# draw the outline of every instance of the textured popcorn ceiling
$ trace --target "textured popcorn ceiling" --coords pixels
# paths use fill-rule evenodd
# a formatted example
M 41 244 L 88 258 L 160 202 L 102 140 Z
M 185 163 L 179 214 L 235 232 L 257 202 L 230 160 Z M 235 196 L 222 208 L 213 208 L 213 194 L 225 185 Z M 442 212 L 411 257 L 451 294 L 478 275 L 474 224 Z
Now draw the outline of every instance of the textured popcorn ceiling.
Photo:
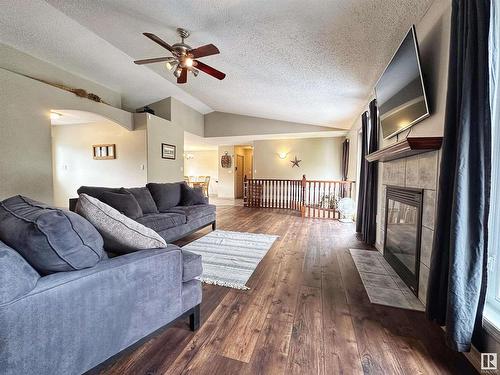
M 214 110 L 302 123 L 348 128 L 359 114 L 374 84 L 411 25 L 418 22 L 428 8 L 432 0 L 228 0 L 150 0 L 146 1 L 126 0 L 48 0 L 12 1 L 0 0 L 0 41 L 122 92 L 125 104 L 132 108 L 172 95 L 204 113 Z M 164 50 L 141 35 L 145 31 L 155 33 L 171 44 L 178 40 L 174 30 L 179 26 L 191 29 L 192 35 L 187 41 L 192 47 L 212 43 L 219 47 L 221 54 L 200 59 L 227 74 L 226 80 L 219 81 L 202 73 L 196 78 L 189 76 L 188 85 L 176 86 L 173 75 L 160 64 L 137 66 L 131 60 L 166 55 Z

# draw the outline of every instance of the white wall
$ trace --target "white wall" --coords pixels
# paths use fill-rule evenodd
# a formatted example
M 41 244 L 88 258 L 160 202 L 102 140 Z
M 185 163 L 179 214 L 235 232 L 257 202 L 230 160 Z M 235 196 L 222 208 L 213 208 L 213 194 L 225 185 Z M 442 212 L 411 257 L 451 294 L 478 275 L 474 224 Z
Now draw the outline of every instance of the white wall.
M 4 44 L 0 44 L 0 66 L 1 68 L 27 75 L 40 79 L 73 88 L 80 88 L 97 95 L 108 104 L 121 109 L 121 94 L 97 83 L 77 75 L 68 72 L 61 68 L 22 52 Z
M 218 150 L 207 150 L 205 151 L 191 151 L 186 153 L 193 156 L 193 158 L 184 160 L 184 172 L 186 176 L 210 176 L 209 191 L 209 195 L 217 195 L 218 191 L 218 182 L 217 184 L 218 176 Z
M 235 153 L 235 149 L 234 146 L 218 146 L 218 183 L 217 190 L 219 198 L 235 198 L 235 185 L 234 181 L 235 165 L 235 161 L 234 157 Z M 220 161 L 222 155 L 223 155 L 227 152 L 232 159 L 231 168 L 222 168 Z
M 308 179 L 325 180 L 341 180 L 341 168 L 342 142 L 344 138 L 337 137 L 335 138 L 321 138 L 299 139 L 254 141 L 254 178 L 300 179 L 304 173 Z M 295 156 L 302 161 L 299 168 L 292 166 L 291 161 Z M 280 159 L 278 155 L 281 152 L 288 152 L 288 156 L 284 159 Z
M 59 207 L 67 207 L 69 198 L 76 198 L 76 191 L 81 185 L 120 187 L 127 187 L 144 186 L 147 180 L 146 131 L 142 130 L 130 131 L 110 122 L 100 122 L 89 124 L 53 126 L 52 131 L 54 187 L 54 204 Z M 116 159 L 110 160 L 94 160 L 92 154 L 92 144 L 116 144 Z

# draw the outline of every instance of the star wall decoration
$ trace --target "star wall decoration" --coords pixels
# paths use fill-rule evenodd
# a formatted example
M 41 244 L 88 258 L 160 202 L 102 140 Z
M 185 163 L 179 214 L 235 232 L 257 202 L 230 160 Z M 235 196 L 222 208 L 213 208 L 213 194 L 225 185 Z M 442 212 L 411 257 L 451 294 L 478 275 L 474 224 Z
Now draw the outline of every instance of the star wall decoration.
M 290 160 L 290 161 L 292 164 L 292 168 L 296 166 L 299 167 L 300 167 L 299 163 L 303 160 L 299 160 L 298 161 L 297 156 L 295 156 L 294 160 Z

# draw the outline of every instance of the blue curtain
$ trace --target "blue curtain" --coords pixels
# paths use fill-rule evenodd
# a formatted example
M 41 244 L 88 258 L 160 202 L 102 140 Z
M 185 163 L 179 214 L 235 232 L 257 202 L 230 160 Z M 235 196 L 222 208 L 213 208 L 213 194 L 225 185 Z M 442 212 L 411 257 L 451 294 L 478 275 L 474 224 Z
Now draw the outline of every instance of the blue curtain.
M 379 127 L 376 100 L 372 100 L 369 105 L 369 113 L 364 113 L 362 117 L 362 154 L 358 204 L 358 209 L 356 225 L 356 229 L 360 234 L 361 240 L 370 245 L 374 245 L 376 240 L 376 220 L 377 200 L 378 178 L 378 162 L 368 163 L 364 156 L 378 150 L 378 131 Z
M 360 159 L 361 157 L 360 168 L 360 175 L 357 188 L 358 188 L 357 212 L 356 217 L 356 232 L 361 233 L 363 225 L 362 216 L 363 218 L 364 208 L 365 198 L 364 198 L 366 182 L 366 167 L 367 163 L 365 157 L 367 153 L 367 145 L 368 141 L 367 137 L 368 131 L 368 120 L 369 122 L 368 112 L 365 111 L 361 117 L 362 126 L 361 133 L 361 152 Z
M 473 334 L 481 326 L 486 286 L 487 266 L 488 227 L 491 169 L 491 126 L 489 100 L 489 66 L 488 41 L 490 17 L 490 0 L 453 0 L 452 5 L 452 21 L 447 103 L 440 173 L 436 224 L 427 298 L 427 317 L 446 328 L 446 338 L 448 346 L 457 351 L 469 351 Z

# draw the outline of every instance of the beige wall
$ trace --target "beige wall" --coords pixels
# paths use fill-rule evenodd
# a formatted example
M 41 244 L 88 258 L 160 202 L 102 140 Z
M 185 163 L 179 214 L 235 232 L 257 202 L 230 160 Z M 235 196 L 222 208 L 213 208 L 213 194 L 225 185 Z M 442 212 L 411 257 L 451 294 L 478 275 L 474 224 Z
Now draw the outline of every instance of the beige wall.
M 195 110 L 172 97 L 170 97 L 151 104 L 148 106 L 155 111 L 155 115 L 169 121 L 175 122 L 176 125 L 180 127 L 185 131 L 203 137 L 204 135 L 204 116 Z
M 385 146 L 405 138 L 411 130 L 411 137 L 422 136 L 442 136 L 444 132 L 444 122 L 445 116 L 449 52 L 449 45 L 451 25 L 451 0 L 436 0 L 421 21 L 416 24 L 417 40 L 418 38 L 421 60 L 421 66 L 428 100 L 431 113 L 430 117 L 415 125 L 406 132 L 400 133 L 398 137 L 394 137 L 388 140 L 381 140 L 381 147 Z
M 185 153 L 192 155 L 194 158 L 184 160 L 184 170 L 186 176 L 210 176 L 209 195 L 217 195 L 218 179 L 218 150 L 207 150 L 205 151 L 191 151 Z
M 278 140 L 254 141 L 254 178 L 301 179 L 304 173 L 308 179 L 327 180 L 341 180 L 341 166 L 342 144 L 343 138 L 339 137 L 335 138 L 321 138 Z M 290 162 L 295 156 L 302 161 L 299 168 L 293 167 Z M 288 156 L 284 159 L 280 159 L 278 155 L 281 152 L 288 152 Z
M 218 146 L 218 183 L 217 190 L 219 198 L 234 198 L 235 194 L 234 172 L 235 164 L 235 146 Z M 222 168 L 220 161 L 221 157 L 226 151 L 232 159 L 231 168 Z
M 49 115 L 51 109 L 76 109 L 100 114 L 107 118 L 117 118 L 119 123 L 127 117 L 132 125 L 132 115 L 127 112 L 99 103 L 77 97 L 73 94 L 0 68 L 0 110 L 3 118 L 0 124 L 0 149 L 2 153 L 0 160 L 0 199 L 17 194 L 22 194 L 47 203 L 53 203 L 53 180 L 51 142 L 51 127 Z
M 184 131 L 173 122 L 164 119 L 153 115 L 141 113 L 143 114 L 135 114 L 136 123 L 143 127 L 146 123 L 147 133 L 147 178 L 148 182 L 154 182 L 158 183 L 165 182 L 175 182 L 183 180 L 184 172 L 184 160 L 183 156 L 184 148 Z M 176 146 L 176 160 L 162 159 L 162 143 L 170 144 Z
M 234 114 L 221 112 L 213 112 L 205 115 L 205 137 L 241 136 L 248 135 L 277 134 L 298 133 L 302 133 L 326 131 L 336 130 L 333 128 L 323 127 L 305 124 L 295 123 L 254 117 Z
M 88 124 L 52 126 L 52 131 L 54 187 L 54 204 L 60 207 L 67 207 L 68 199 L 76 196 L 76 190 L 82 185 L 120 187 L 145 186 L 147 178 L 146 139 L 146 130 L 129 131 L 115 124 L 108 122 L 100 122 Z M 92 156 L 92 144 L 116 144 L 116 159 L 110 160 L 94 160 Z

